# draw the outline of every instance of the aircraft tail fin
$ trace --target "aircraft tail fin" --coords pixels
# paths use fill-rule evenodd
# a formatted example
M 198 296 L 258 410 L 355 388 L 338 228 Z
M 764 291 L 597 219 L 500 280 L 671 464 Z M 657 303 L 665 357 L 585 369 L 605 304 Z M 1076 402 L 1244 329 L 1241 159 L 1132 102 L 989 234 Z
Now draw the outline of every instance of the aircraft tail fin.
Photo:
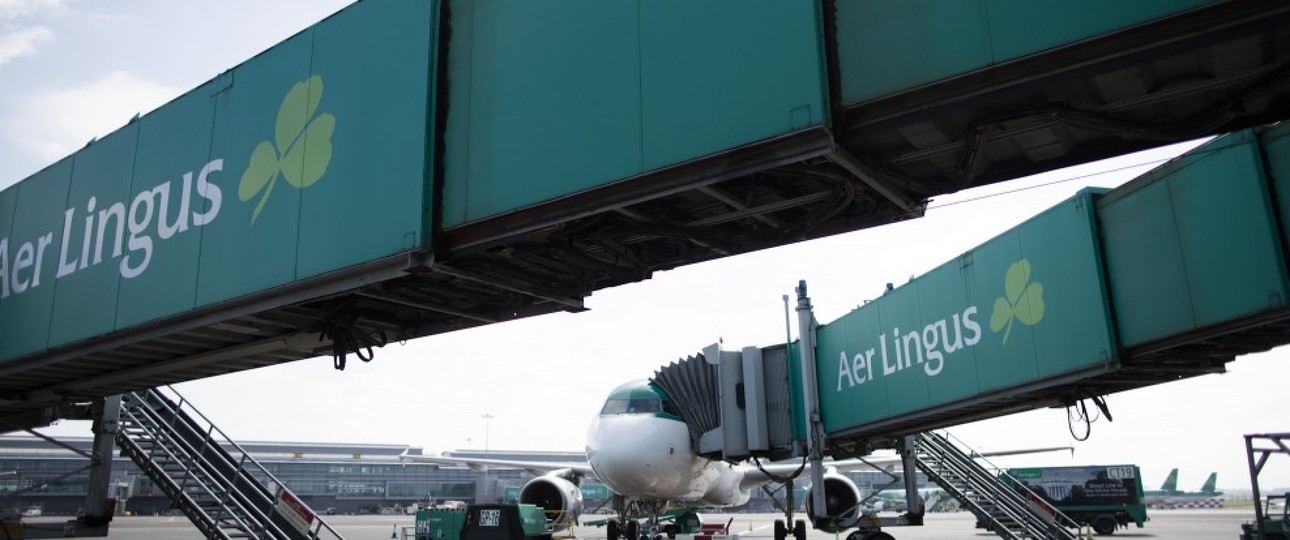
M 1178 468 L 1173 468 L 1160 488 L 1163 491 L 1177 491 L 1177 482 Z
M 1201 493 L 1212 493 L 1216 491 L 1216 478 L 1217 474 L 1216 472 L 1212 472 L 1207 479 L 1201 489 Z

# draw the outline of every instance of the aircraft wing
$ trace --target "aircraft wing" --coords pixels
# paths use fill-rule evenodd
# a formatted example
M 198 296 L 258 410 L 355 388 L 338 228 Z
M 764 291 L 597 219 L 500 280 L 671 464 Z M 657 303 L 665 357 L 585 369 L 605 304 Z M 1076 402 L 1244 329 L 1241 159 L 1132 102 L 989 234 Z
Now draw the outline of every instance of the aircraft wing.
M 404 453 L 399 456 L 400 461 L 407 462 L 416 462 L 466 466 L 474 470 L 485 470 L 489 468 L 512 469 L 524 470 L 535 476 L 539 476 L 554 471 L 567 469 L 579 475 L 586 476 L 595 476 L 588 462 L 584 461 L 577 462 L 571 461 L 558 462 L 554 461 L 531 461 L 450 456 L 446 455 L 411 455 Z

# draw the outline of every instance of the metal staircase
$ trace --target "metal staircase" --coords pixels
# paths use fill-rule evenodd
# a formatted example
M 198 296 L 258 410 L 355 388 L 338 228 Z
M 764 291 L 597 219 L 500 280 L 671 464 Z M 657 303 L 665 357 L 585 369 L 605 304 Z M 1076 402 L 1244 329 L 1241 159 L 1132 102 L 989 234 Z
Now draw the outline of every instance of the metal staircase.
M 173 399 L 153 389 L 123 395 L 117 445 L 172 499 L 172 504 L 186 515 L 208 539 L 246 538 L 292 540 L 342 538 L 261 465 L 172 389 Z
M 964 452 L 945 436 L 926 431 L 914 436 L 917 468 L 959 501 L 962 507 L 970 511 L 991 531 L 1003 538 L 1012 540 L 1031 539 L 1078 540 L 1077 524 L 1032 492 L 1026 494 L 1000 481 L 997 470 L 991 471 L 977 462 L 979 458 Z

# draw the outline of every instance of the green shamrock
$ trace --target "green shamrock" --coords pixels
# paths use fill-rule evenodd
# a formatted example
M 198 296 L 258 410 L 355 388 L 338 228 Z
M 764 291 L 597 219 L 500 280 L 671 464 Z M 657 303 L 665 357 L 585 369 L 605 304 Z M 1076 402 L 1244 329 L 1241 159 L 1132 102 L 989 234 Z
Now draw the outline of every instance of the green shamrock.
M 1005 328 L 1002 344 L 1006 345 L 1014 319 L 1032 327 L 1042 319 L 1045 309 L 1043 298 L 1043 285 L 1037 282 L 1031 283 L 1031 267 L 1028 259 L 1022 259 L 1011 264 L 1005 276 L 1005 287 L 1006 297 L 1000 297 L 996 299 L 990 322 L 991 330 L 996 333 Z
M 280 174 L 291 185 L 299 189 L 307 188 L 317 182 L 325 173 L 332 155 L 331 138 L 335 130 L 336 120 L 332 114 L 322 113 L 315 116 L 323 91 L 323 81 L 319 75 L 314 75 L 305 81 L 295 83 L 283 100 L 277 116 L 274 142 L 262 141 L 256 146 L 238 187 L 238 195 L 243 203 L 264 192 L 253 212 L 251 221 L 253 225 L 267 201 Z

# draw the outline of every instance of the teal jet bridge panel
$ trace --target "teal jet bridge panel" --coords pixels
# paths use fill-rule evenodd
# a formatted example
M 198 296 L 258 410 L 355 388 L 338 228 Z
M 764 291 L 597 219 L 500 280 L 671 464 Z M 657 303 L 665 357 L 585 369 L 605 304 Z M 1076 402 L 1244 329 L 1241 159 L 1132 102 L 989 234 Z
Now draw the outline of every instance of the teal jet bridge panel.
M 543 3 L 459 0 L 451 3 L 452 22 L 447 81 L 450 103 L 445 132 L 443 227 L 447 229 L 524 208 L 823 123 L 827 117 L 819 9 L 816 2 L 767 0 L 605 2 L 594 0 Z
M 1093 190 L 1087 190 L 965 254 L 819 328 L 816 356 L 821 412 L 827 433 L 864 431 L 866 425 L 886 419 L 931 414 L 979 396 L 1058 383 L 1065 377 L 1100 373 L 1115 367 L 1117 352 L 1094 223 Z
M 0 194 L 0 278 L 0 361 L 124 329 L 241 297 L 261 295 L 287 284 L 425 247 L 433 183 L 428 181 L 431 118 L 438 3 L 410 0 L 356 3 L 105 137 Z
M 837 36 L 842 104 L 849 106 L 1114 31 L 1218 1 L 1214 0 L 1162 0 L 1140 1 L 1104 0 L 858 0 L 837 2 Z
M 1104 237 L 1104 251 L 1122 346 L 1130 348 L 1286 305 L 1287 285 L 1285 264 L 1263 164 L 1261 144 L 1255 130 L 1245 130 L 1215 140 L 1115 190 L 1098 203 L 1098 213 Z
M 65 255 L 80 256 L 81 245 L 65 245 L 60 240 L 63 228 L 80 227 L 79 222 L 64 218 L 72 172 L 72 160 L 68 157 L 42 170 L 20 183 L 0 193 L 0 209 L 5 210 L 5 219 L 0 221 L 0 359 L 42 350 L 48 342 L 57 274 L 60 259 L 67 260 Z

